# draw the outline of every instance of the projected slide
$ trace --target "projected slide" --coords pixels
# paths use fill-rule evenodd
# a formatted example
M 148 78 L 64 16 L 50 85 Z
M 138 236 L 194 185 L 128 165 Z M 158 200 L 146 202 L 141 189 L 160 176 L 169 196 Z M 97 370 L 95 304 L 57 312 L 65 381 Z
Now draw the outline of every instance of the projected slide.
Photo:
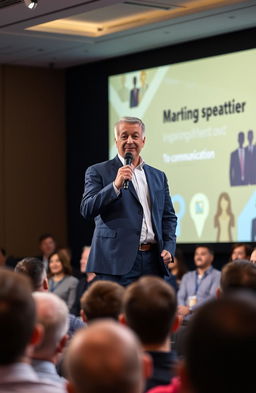
M 177 239 L 180 243 L 256 241 L 256 80 L 255 76 L 256 64 L 256 49 L 218 56 L 138 71 L 109 77 L 109 126 L 110 158 L 116 154 L 113 131 L 114 124 L 123 115 L 140 117 L 146 125 L 146 143 L 142 153 L 143 158 L 147 163 L 164 171 L 168 178 L 170 190 L 178 218 Z

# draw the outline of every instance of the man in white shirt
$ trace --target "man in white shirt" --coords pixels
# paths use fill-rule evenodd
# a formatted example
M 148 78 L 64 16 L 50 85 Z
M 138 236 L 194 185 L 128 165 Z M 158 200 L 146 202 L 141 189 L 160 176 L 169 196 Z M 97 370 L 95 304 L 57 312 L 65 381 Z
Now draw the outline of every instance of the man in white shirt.
M 151 274 L 163 277 L 169 274 L 166 266 L 171 262 L 175 251 L 176 239 L 175 233 L 177 220 L 171 200 L 166 177 L 164 173 L 146 164 L 140 155 L 145 143 L 145 126 L 140 119 L 131 117 L 124 117 L 115 125 L 115 137 L 118 154 L 114 159 L 88 167 L 85 176 L 85 186 L 81 206 L 81 212 L 85 219 L 94 218 L 96 224 L 87 267 L 87 272 L 95 272 L 100 279 L 112 280 L 126 286 L 143 275 Z M 132 165 L 126 165 L 125 157 L 127 153 L 132 155 Z M 124 184 L 129 181 L 128 189 L 124 189 Z

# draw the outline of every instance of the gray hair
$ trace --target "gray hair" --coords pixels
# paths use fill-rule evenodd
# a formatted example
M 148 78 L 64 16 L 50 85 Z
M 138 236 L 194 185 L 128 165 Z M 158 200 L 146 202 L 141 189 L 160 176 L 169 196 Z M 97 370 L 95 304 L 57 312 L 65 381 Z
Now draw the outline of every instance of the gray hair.
M 62 338 L 67 334 L 69 321 L 68 316 L 68 310 L 67 306 L 63 300 L 56 295 L 52 293 L 34 292 L 33 297 L 35 301 L 36 306 L 37 322 L 41 324 L 44 328 L 44 334 L 42 342 L 36 348 L 34 352 L 36 356 L 40 353 L 47 354 L 51 354 L 55 352 L 57 346 Z
M 117 139 L 118 135 L 118 130 L 120 123 L 124 123 L 122 122 L 133 124 L 137 124 L 140 126 L 142 133 L 143 138 L 145 135 L 145 125 L 142 121 L 142 120 L 136 117 L 132 117 L 126 116 L 124 117 L 123 117 L 115 124 L 114 129 L 115 139 Z

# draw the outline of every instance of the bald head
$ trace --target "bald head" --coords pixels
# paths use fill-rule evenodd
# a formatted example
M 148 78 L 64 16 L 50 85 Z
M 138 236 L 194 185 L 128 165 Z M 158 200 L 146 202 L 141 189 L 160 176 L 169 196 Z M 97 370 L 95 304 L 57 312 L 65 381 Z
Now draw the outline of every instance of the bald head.
M 52 356 L 55 356 L 58 349 L 63 338 L 67 333 L 69 320 L 68 317 L 68 309 L 64 301 L 56 295 L 52 293 L 34 292 L 33 297 L 35 301 L 37 322 L 43 326 L 44 330 L 44 334 L 43 339 L 39 346 L 35 349 L 33 357 L 42 359 L 47 360 L 51 360 Z
M 71 342 L 67 359 L 67 364 L 69 373 L 70 381 L 69 391 L 77 393 L 121 393 L 139 393 L 143 391 L 142 362 L 142 354 L 140 345 L 131 331 L 127 328 L 113 321 L 107 320 L 99 320 L 91 323 L 89 327 L 78 332 Z

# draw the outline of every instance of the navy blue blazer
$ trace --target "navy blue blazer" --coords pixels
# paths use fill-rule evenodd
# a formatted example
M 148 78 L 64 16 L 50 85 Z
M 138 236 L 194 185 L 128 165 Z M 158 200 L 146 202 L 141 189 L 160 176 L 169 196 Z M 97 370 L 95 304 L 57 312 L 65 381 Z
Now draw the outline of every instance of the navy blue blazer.
M 85 219 L 90 218 L 94 218 L 95 222 L 95 229 L 92 241 L 87 267 L 87 271 L 104 274 L 119 275 L 123 275 L 129 272 L 134 264 L 139 246 L 143 215 L 143 209 L 139 201 L 135 190 L 131 181 L 128 190 L 121 189 L 120 193 L 117 197 L 113 185 L 118 169 L 123 165 L 117 155 L 114 159 L 97 164 L 88 168 L 85 175 L 85 186 L 81 204 L 81 213 Z M 166 268 L 160 256 L 161 251 L 166 248 L 173 256 L 175 252 L 176 238 L 175 233 L 177 220 L 170 197 L 166 176 L 163 172 L 145 164 L 144 169 L 147 180 L 151 202 L 151 212 L 153 228 L 159 248 L 159 260 L 164 274 L 166 274 Z

